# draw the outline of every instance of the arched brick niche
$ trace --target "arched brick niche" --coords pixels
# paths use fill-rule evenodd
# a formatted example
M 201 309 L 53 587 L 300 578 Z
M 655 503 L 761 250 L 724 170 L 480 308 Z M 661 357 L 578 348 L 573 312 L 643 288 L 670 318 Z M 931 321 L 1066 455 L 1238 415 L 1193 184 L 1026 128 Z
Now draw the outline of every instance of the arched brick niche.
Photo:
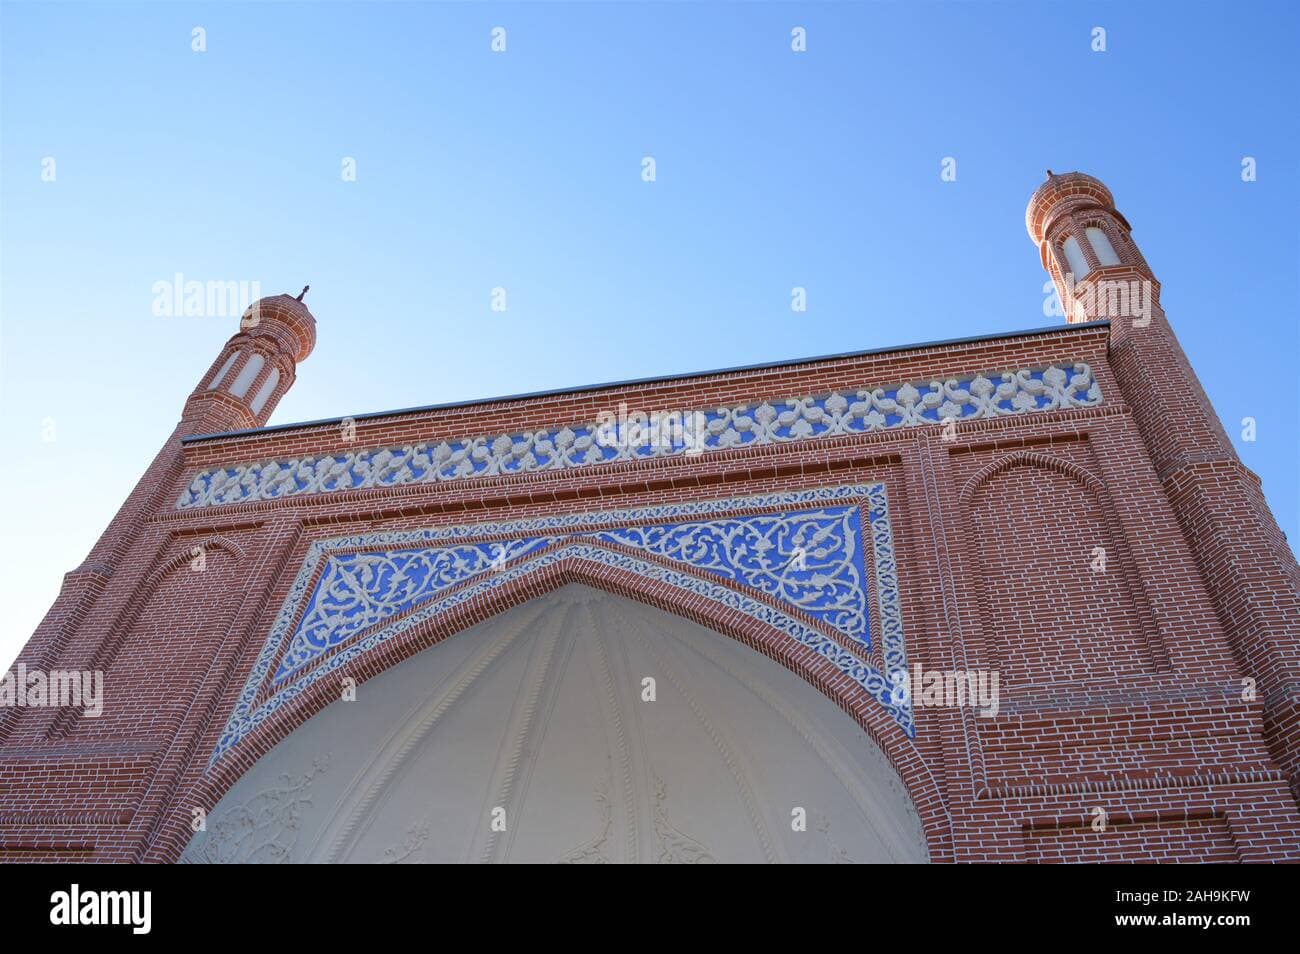
M 1044 685 L 1121 677 L 1157 671 L 1162 661 L 1149 643 L 1149 623 L 1141 605 L 1128 548 L 1110 512 L 1102 485 L 1078 464 L 1045 452 L 1023 451 L 998 456 L 968 480 L 961 495 L 967 530 L 967 575 L 978 602 L 982 641 L 990 663 L 1009 684 Z
M 196 690 L 208 670 L 243 594 L 239 579 L 245 551 L 233 536 L 210 536 L 174 542 L 139 591 L 141 597 L 127 605 L 107 638 L 98 646 L 88 668 L 104 671 L 104 696 L 112 701 L 98 718 L 87 718 L 73 710 L 64 710 L 51 727 L 52 738 L 70 737 L 87 742 L 127 737 L 155 739 L 175 733 L 189 711 Z M 166 687 L 163 704 L 138 689 L 153 683 Z M 204 607 L 207 613 L 193 613 L 193 607 Z

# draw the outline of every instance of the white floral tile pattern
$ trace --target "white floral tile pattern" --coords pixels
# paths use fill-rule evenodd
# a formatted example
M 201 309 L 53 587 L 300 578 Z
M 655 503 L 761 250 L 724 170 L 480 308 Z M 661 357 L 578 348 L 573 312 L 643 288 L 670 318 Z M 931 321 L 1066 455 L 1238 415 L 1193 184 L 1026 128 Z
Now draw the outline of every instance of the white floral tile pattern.
M 910 736 L 915 732 L 909 701 L 898 698 L 884 672 L 790 614 L 744 594 L 749 587 L 799 609 L 860 641 L 868 654 L 875 629 L 887 672 L 907 671 L 900 597 L 885 486 L 875 483 L 424 530 L 379 532 L 315 541 L 310 548 L 210 760 L 210 766 L 273 713 L 321 679 L 385 642 L 451 607 L 571 557 L 614 566 L 741 611 L 828 658 L 880 703 Z M 868 626 L 859 507 L 867 512 L 876 592 L 876 626 Z M 668 557 L 679 570 L 607 548 L 607 541 Z M 259 691 L 269 678 L 273 691 L 258 704 Z M 297 676 L 310 661 L 320 664 Z M 743 589 L 709 579 L 721 577 Z M 330 569 L 351 566 L 350 574 Z M 481 538 L 506 536 L 488 544 Z
M 181 510 L 342 491 L 445 482 L 467 478 L 544 472 L 599 466 L 625 461 L 704 454 L 740 448 L 938 424 L 951 420 L 986 419 L 1100 405 L 1103 395 L 1088 364 L 1073 363 L 1071 372 L 1057 366 L 941 380 L 809 397 L 795 397 L 735 407 L 622 416 L 583 425 L 562 426 L 518 434 L 360 450 L 354 453 L 273 460 L 200 470 L 179 497 L 175 508 Z

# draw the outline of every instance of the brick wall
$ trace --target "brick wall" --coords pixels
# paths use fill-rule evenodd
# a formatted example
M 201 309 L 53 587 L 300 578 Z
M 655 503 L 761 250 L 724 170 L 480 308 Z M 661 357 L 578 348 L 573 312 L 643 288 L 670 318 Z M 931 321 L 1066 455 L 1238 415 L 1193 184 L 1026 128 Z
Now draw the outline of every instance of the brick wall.
M 481 619 L 575 579 L 678 612 L 764 652 L 812 682 L 854 717 L 890 757 L 923 819 L 932 855 L 938 861 L 1300 860 L 1300 815 L 1281 763 L 1296 753 L 1269 744 L 1263 700 L 1242 698 L 1241 676 L 1275 664 L 1264 644 L 1234 645 L 1223 622 L 1225 612 L 1176 513 L 1110 357 L 1115 332 L 1104 324 L 1051 331 L 435 410 L 415 411 L 358 421 L 355 442 L 328 424 L 193 440 L 181 437 L 243 425 L 227 399 L 200 396 L 98 548 L 106 569 L 71 573 L 57 602 L 20 659 L 32 666 L 106 669 L 108 704 L 98 721 L 64 710 L 15 710 L 0 716 L 0 860 L 171 861 L 188 842 L 191 807 L 212 805 L 255 760 L 333 697 L 331 689 L 307 690 L 206 773 L 208 757 L 312 540 L 353 532 L 426 527 L 872 481 L 888 486 L 909 661 L 930 669 L 998 669 L 1003 675 L 1003 707 L 994 719 L 967 709 L 919 708 L 912 740 L 858 686 L 819 656 L 797 651 L 750 618 L 684 600 L 673 590 L 579 562 L 557 566 L 522 585 L 472 602 L 387 644 L 348 673 L 361 681 Z M 1079 361 L 1090 363 L 1106 400 L 1098 407 L 960 423 L 950 441 L 935 426 L 596 467 L 176 510 L 173 503 L 197 470 L 221 464 L 521 431 L 591 421 L 620 402 L 643 412 L 694 408 Z M 189 569 L 195 546 L 206 555 L 203 573 Z M 1094 569 L 1097 546 L 1105 549 L 1105 570 Z

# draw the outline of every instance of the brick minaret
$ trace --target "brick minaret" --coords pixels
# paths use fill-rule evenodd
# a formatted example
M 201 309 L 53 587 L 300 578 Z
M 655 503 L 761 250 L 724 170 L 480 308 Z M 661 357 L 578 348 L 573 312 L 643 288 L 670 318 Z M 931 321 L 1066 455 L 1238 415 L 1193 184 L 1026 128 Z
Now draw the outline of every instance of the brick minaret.
M 101 604 L 100 597 L 116 575 L 121 577 L 123 560 L 142 527 L 145 517 L 159 508 L 160 496 L 170 493 L 183 468 L 181 439 L 189 435 L 263 426 L 295 378 L 295 366 L 310 354 L 316 342 L 315 320 L 303 302 L 287 294 L 263 298 L 251 306 L 240 319 L 240 330 L 231 337 L 186 401 L 177 425 L 83 563 L 65 575 L 60 594 L 20 656 L 29 668 L 51 669 L 66 661 L 75 633 L 95 633 L 99 627 L 109 627 L 115 607 Z M 56 716 L 55 710 L 0 710 L 0 739 L 43 736 Z M 17 724 L 23 711 L 29 713 L 21 728 Z
M 1266 731 L 1271 753 L 1287 774 L 1293 790 L 1300 796 L 1300 570 L 1263 496 L 1259 478 L 1241 463 L 1159 304 L 1160 285 L 1131 237 L 1131 226 L 1116 209 L 1110 191 L 1099 180 L 1081 173 L 1051 174 L 1030 199 L 1025 224 L 1055 285 L 1070 322 L 1111 319 L 1109 354 L 1119 385 L 1149 450 L 1155 469 L 1214 601 L 1243 673 L 1256 679 L 1265 710 Z
M 278 402 L 294 381 L 296 364 L 307 358 L 316 343 L 315 320 L 303 302 L 288 295 L 279 295 L 262 299 L 252 305 L 240 320 L 240 331 L 229 340 L 187 401 L 181 423 L 191 422 L 194 426 L 185 429 L 186 434 L 258 427 L 264 425 Z

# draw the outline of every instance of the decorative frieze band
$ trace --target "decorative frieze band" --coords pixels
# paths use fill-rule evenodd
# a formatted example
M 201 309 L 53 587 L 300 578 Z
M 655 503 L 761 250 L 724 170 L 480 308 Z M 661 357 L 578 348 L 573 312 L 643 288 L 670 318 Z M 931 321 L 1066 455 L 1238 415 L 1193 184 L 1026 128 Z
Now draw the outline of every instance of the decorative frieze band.
M 630 509 L 533 517 L 512 521 L 412 530 L 382 531 L 318 540 L 311 544 L 209 762 L 210 767 L 255 728 L 318 681 L 346 675 L 348 664 L 428 620 L 568 559 L 614 567 L 755 618 L 830 660 L 877 701 L 910 737 L 916 732 L 909 700 L 886 674 L 907 673 L 898 575 L 886 488 L 877 482 L 740 497 L 672 503 Z M 850 638 L 861 650 L 855 652 L 780 607 L 794 608 Z M 668 566 L 608 548 L 609 542 L 666 558 Z M 868 566 L 874 578 L 875 605 L 868 608 Z M 883 670 L 871 662 L 876 637 Z M 752 599 L 747 590 L 765 594 L 773 603 Z
M 694 521 L 632 525 L 581 535 L 654 553 L 751 587 L 798 608 L 870 648 L 857 503 L 845 506 Z M 339 550 L 325 555 L 323 569 L 273 678 L 275 684 L 291 679 L 298 671 L 362 631 L 405 612 L 456 585 L 574 535 L 546 535 L 489 543 L 460 543 Z
M 1071 372 L 1056 366 L 915 383 L 820 396 L 798 397 L 706 410 L 635 412 L 622 405 L 590 424 L 553 427 L 532 432 L 362 450 L 343 454 L 273 460 L 201 470 L 176 501 L 180 510 L 306 495 L 598 466 L 619 462 L 681 456 L 942 423 L 948 420 L 988 419 L 1099 405 L 1103 401 L 1099 386 L 1088 364 L 1074 363 Z

